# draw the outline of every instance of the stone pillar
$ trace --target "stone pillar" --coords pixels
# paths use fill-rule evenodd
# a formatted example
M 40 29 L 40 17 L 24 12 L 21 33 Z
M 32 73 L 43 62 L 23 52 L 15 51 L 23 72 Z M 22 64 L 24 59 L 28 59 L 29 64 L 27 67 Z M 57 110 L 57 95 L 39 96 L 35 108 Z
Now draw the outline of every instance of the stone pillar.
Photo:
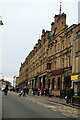
M 55 78 L 54 90 L 57 90 L 57 82 L 58 84 L 57 75 Z
M 50 89 L 52 89 L 52 79 L 50 79 Z
M 47 88 L 48 78 L 47 80 L 47 76 L 46 74 L 45 81 L 45 88 Z
M 65 86 L 64 85 L 64 76 L 62 74 L 62 90 L 63 90 Z
M 37 79 L 37 88 L 39 88 L 40 81 L 39 80 L 39 76 Z
M 43 77 L 42 75 L 41 82 L 41 88 L 43 88 Z

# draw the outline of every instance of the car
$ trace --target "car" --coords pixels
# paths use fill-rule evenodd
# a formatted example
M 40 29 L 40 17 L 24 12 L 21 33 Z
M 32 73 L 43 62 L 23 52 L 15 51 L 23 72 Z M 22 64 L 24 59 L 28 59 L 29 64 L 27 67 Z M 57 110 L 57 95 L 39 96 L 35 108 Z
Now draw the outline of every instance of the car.
M 4 85 L 1 86 L 1 91 L 5 91 L 4 90 L 6 86 Z

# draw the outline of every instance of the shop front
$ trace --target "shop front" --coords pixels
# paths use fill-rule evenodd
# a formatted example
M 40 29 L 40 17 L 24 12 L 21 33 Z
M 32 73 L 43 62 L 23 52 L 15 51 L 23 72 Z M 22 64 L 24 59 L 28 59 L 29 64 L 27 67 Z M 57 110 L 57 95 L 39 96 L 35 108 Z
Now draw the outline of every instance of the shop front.
M 73 104 L 78 105 L 80 106 L 80 74 L 76 75 L 72 75 L 71 77 L 72 85 L 74 92 L 73 100 Z

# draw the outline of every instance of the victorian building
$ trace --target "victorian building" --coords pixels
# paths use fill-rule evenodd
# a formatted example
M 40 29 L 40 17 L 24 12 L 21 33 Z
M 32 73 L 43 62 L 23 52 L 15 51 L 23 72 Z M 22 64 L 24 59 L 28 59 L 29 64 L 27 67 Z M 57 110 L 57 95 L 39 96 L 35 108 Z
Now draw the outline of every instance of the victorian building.
M 50 31 L 46 30 L 43 29 L 42 32 L 41 39 L 39 39 L 37 44 L 34 47 L 34 48 L 26 58 L 23 64 L 22 62 L 21 65 L 19 72 L 19 86 L 21 87 L 26 85 L 27 83 L 31 89 L 36 88 L 40 88 L 38 89 L 44 88 L 51 89 L 53 95 L 55 96 L 59 96 L 60 94 L 60 90 L 63 89 L 68 88 L 66 87 L 71 86 L 71 76 L 74 72 L 75 74 L 75 69 L 80 75 L 80 62 L 79 64 L 80 58 L 80 52 L 79 48 L 80 42 L 80 24 L 74 24 L 69 27 L 68 26 L 66 23 L 66 15 L 67 14 L 59 12 L 61 13 L 57 15 L 55 15 L 54 20 L 55 21 L 51 23 L 51 29 Z M 76 55 L 76 59 L 75 57 Z

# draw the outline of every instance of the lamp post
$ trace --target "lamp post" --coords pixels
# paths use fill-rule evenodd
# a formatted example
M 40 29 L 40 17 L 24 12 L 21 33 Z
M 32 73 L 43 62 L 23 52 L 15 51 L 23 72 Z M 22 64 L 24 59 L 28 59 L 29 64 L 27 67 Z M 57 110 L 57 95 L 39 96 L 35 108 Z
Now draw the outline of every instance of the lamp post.
M 4 25 L 2 21 L 2 17 L 0 15 L 0 25 Z
M 14 76 L 13 79 L 13 87 L 15 87 L 16 82 L 15 78 L 16 80 L 16 76 Z
M 1 85 L 3 85 L 4 75 L 2 78 L 2 72 L 1 74 Z M 0 26 L 3 25 L 2 18 L 0 15 Z
M 3 77 L 1 72 L 1 87 L 3 85 L 4 77 L 4 75 Z

